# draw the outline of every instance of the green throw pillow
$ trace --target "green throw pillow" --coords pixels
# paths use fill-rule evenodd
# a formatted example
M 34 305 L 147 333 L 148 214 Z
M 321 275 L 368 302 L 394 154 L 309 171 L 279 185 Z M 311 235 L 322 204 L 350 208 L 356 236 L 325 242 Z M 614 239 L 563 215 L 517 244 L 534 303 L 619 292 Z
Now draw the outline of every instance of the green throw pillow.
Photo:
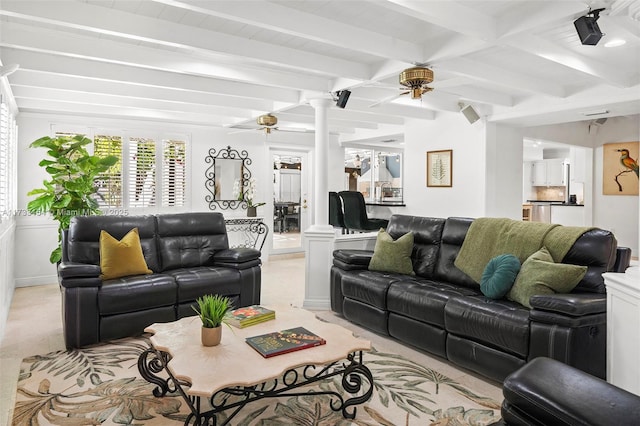
M 380 229 L 374 249 L 374 253 L 368 267 L 369 270 L 376 271 L 391 272 L 411 275 L 415 275 L 411 259 L 412 249 L 413 251 L 414 235 L 410 232 L 405 234 L 394 241 L 392 237 L 383 229 Z
M 523 264 L 513 286 L 507 296 L 508 299 L 519 303 L 527 307 L 531 308 L 529 301 L 531 296 L 544 294 L 567 293 L 571 291 L 582 279 L 586 273 L 588 267 L 582 266 L 558 263 L 553 263 L 553 259 L 548 250 L 544 247 L 537 252 L 531 255 Z
M 492 299 L 500 299 L 508 293 L 515 281 L 521 266 L 519 260 L 516 256 L 509 254 L 504 254 L 495 257 L 489 261 L 483 272 L 480 285 L 480 289 L 485 296 Z

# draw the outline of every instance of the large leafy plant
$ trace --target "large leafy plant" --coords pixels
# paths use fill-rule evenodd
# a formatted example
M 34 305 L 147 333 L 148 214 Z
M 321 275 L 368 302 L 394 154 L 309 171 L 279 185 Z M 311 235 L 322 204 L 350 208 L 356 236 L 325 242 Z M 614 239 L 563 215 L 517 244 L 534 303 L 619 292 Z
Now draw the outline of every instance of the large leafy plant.
M 27 204 L 28 212 L 35 214 L 50 213 L 59 224 L 58 231 L 58 247 L 50 254 L 50 263 L 56 263 L 60 261 L 62 255 L 60 242 L 62 230 L 68 229 L 71 217 L 78 215 L 92 215 L 101 213 L 96 198 L 98 188 L 95 184 L 96 178 L 118 162 L 118 158 L 114 156 L 102 157 L 89 154 L 85 147 L 93 142 L 81 134 L 72 137 L 60 136 L 55 138 L 43 137 L 33 142 L 30 147 L 47 149 L 47 158 L 40 161 L 39 166 L 44 167 L 51 179 L 43 181 L 44 188 L 39 188 L 28 192 L 27 196 L 37 196 Z

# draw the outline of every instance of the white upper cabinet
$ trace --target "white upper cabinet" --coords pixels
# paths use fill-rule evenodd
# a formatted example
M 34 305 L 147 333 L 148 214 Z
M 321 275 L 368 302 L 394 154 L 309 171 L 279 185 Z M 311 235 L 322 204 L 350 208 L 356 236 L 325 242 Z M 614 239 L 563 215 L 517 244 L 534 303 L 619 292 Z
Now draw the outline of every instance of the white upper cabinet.
M 533 161 L 532 165 L 532 186 L 566 186 L 565 168 L 563 159 L 550 159 L 546 160 Z

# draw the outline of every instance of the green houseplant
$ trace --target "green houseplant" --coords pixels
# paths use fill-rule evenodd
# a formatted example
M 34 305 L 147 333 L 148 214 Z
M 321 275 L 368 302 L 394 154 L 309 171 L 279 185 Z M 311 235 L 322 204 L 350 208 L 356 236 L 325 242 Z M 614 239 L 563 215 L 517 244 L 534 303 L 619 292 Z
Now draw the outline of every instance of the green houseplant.
M 232 307 L 229 298 L 218 295 L 205 295 L 195 300 L 199 308 L 193 307 L 193 308 L 200 318 L 202 322 L 202 327 L 201 338 L 203 346 L 214 346 L 219 344 L 221 340 L 222 324 L 228 310 Z
M 81 134 L 73 136 L 43 137 L 33 142 L 30 147 L 47 149 L 47 158 L 40 161 L 39 166 L 43 167 L 50 176 L 49 180 L 43 180 L 44 188 L 39 188 L 28 192 L 27 196 L 37 196 L 27 204 L 28 211 L 32 214 L 50 213 L 59 224 L 58 231 L 58 247 L 54 249 L 50 256 L 50 263 L 58 263 L 61 259 L 61 236 L 62 230 L 68 229 L 71 217 L 78 215 L 87 215 L 100 214 L 99 206 L 96 197 L 98 188 L 95 184 L 96 178 L 118 162 L 118 158 L 114 156 L 102 157 L 89 154 L 85 147 L 93 142 Z

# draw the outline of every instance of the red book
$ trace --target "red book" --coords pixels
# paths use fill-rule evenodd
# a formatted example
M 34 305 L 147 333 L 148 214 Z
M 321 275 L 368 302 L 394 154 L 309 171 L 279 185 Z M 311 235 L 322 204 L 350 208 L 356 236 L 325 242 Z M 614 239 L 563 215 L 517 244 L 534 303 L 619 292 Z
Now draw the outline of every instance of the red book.
M 326 341 L 303 327 L 298 327 L 289 329 L 246 338 L 246 342 L 265 358 L 300 350 L 325 344 Z

